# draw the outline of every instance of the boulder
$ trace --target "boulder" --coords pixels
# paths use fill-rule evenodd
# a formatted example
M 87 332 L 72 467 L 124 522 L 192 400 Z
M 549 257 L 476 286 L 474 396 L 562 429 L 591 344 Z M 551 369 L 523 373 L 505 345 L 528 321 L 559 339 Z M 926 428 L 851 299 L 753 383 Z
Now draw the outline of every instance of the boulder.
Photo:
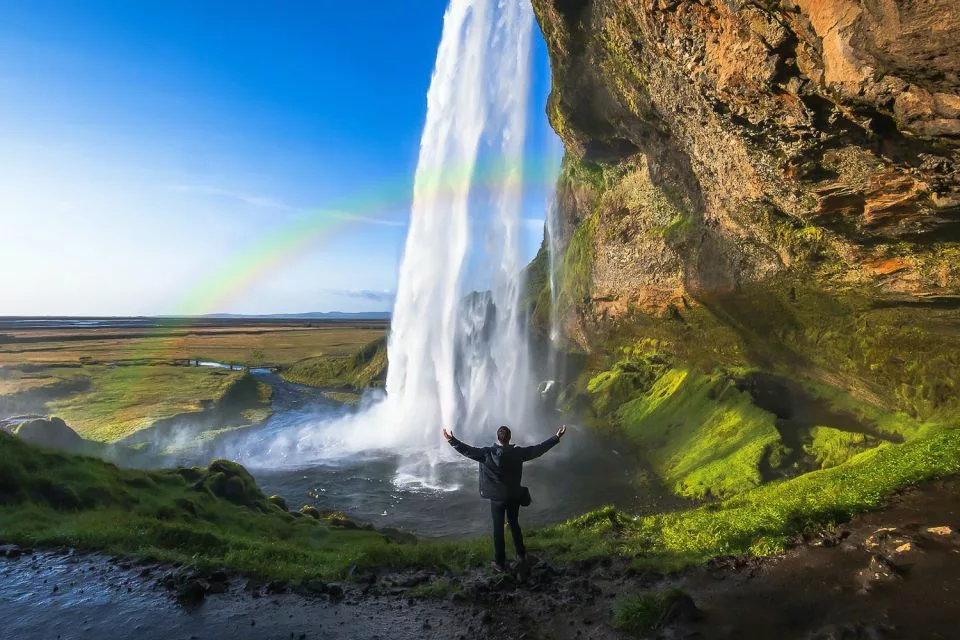
M 12 432 L 26 442 L 39 446 L 74 452 L 84 451 L 90 443 L 80 436 L 61 419 L 56 417 L 48 419 L 36 419 L 23 422 L 13 427 Z
M 267 499 L 270 504 L 278 507 L 284 511 L 288 511 L 288 505 L 286 501 L 282 496 L 278 495 L 272 495 Z

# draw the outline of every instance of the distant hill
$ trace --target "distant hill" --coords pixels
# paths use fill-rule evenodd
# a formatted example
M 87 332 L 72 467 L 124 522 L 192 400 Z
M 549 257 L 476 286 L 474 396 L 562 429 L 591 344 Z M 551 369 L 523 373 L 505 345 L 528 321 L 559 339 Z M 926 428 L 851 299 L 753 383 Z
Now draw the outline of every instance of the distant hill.
M 303 319 L 353 320 L 388 320 L 392 317 L 389 311 L 375 312 L 335 312 L 314 312 L 283 314 L 234 314 L 224 313 L 206 314 L 199 317 L 210 318 L 251 318 L 288 319 L 294 320 Z

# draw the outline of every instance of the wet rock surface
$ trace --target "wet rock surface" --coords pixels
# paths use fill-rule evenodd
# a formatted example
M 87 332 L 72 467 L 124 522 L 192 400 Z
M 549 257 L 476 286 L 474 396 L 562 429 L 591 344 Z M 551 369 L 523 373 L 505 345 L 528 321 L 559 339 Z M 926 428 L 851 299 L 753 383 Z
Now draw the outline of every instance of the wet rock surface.
M 692 573 L 676 581 L 677 586 L 690 594 L 705 616 L 700 622 L 677 625 L 674 638 L 690 634 L 706 638 L 806 638 L 820 640 L 902 638 L 955 638 L 960 615 L 956 605 L 960 596 L 960 541 L 954 532 L 960 520 L 960 480 L 953 478 L 908 491 L 894 498 L 886 510 L 854 518 L 850 523 L 802 542 L 780 559 L 730 561 L 718 575 L 709 567 Z

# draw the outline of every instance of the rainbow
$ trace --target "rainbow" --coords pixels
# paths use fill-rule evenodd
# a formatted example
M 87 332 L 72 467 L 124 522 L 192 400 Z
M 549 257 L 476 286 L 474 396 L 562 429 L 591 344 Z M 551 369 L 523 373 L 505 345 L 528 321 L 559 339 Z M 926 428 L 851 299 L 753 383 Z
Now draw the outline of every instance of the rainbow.
M 255 245 L 239 251 L 221 264 L 213 273 L 199 281 L 172 309 L 168 316 L 187 318 L 215 313 L 223 309 L 226 303 L 298 256 L 339 232 L 363 224 L 406 226 L 405 222 L 388 221 L 376 216 L 408 206 L 413 189 L 407 179 L 330 208 L 320 208 L 304 213 L 268 235 Z M 417 173 L 428 197 L 444 200 L 462 192 L 464 186 L 472 183 L 472 194 L 506 189 L 512 192 L 521 192 L 524 187 L 542 187 L 545 191 L 553 188 L 557 173 L 557 158 L 551 157 L 538 162 L 477 164 L 475 168 L 447 169 Z M 184 339 L 171 334 L 191 326 L 178 323 L 145 332 L 143 346 L 134 354 L 134 359 L 175 360 Z M 168 341 L 157 344 L 156 339 L 167 335 Z M 130 392 L 135 393 L 139 385 L 135 383 Z
M 236 254 L 209 276 L 201 280 L 174 308 L 172 316 L 195 316 L 218 312 L 230 300 L 335 232 L 360 224 L 404 225 L 385 221 L 376 217 L 381 212 L 394 210 L 408 201 L 412 190 L 408 182 L 366 195 L 363 199 L 345 203 L 335 208 L 314 210 L 293 220 L 287 225 L 271 233 L 256 245 Z M 465 185 L 472 182 L 475 192 L 491 191 L 504 188 L 520 191 L 524 185 L 550 187 L 556 175 L 555 162 L 545 161 L 536 163 L 516 164 L 493 163 L 479 166 L 474 170 L 439 170 L 418 175 L 424 181 L 432 197 L 442 200 L 460 192 Z

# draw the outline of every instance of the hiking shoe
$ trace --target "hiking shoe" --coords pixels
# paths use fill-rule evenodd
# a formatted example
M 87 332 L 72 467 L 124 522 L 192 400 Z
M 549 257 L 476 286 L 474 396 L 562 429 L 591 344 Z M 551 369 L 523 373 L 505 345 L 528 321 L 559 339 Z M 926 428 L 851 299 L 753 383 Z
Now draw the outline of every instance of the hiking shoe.
M 497 573 L 506 573 L 506 567 L 494 561 L 495 562 L 491 562 L 490 566 L 493 571 Z

